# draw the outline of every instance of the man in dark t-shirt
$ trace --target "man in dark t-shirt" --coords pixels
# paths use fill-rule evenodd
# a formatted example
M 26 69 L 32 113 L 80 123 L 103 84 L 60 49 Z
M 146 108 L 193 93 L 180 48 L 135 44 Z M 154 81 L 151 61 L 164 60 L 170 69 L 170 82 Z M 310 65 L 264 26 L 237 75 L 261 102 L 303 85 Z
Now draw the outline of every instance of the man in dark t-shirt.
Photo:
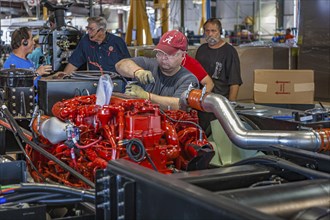
M 239 87 L 242 83 L 240 71 L 240 64 L 237 52 L 235 48 L 227 43 L 224 43 L 222 47 L 217 49 L 211 49 L 206 43 L 200 46 L 196 55 L 196 59 L 201 63 L 204 68 L 210 75 L 215 85 L 212 92 L 223 95 L 231 101 L 236 101 L 237 96 Z
M 203 27 L 206 41 L 207 42 L 199 47 L 196 53 L 196 58 L 201 64 L 212 79 L 215 85 L 212 92 L 225 96 L 227 98 L 231 101 L 236 101 L 237 96 L 239 87 L 242 83 L 241 75 L 240 70 L 240 63 L 237 51 L 234 47 L 224 41 L 221 37 L 221 22 L 216 18 L 209 18 L 205 23 Z
M 139 84 L 129 84 L 126 88 L 125 94 L 145 99 L 148 99 L 160 105 L 161 108 L 175 110 L 179 109 L 179 99 L 182 93 L 187 90 L 189 85 L 192 83 L 198 86 L 198 80 L 193 74 L 183 67 L 181 65 L 182 61 L 186 55 L 187 41 L 185 36 L 180 32 L 176 30 L 172 30 L 167 32 L 163 35 L 155 49 L 156 53 L 156 58 L 137 57 L 130 59 L 123 59 L 116 64 L 116 69 L 118 73 L 128 78 L 133 78 L 137 80 Z
M 205 22 L 203 26 L 206 43 L 199 47 L 196 53 L 196 58 L 201 64 L 207 72 L 211 77 L 214 83 L 214 87 L 212 92 L 218 94 L 225 96 L 230 101 L 236 101 L 240 85 L 242 84 L 240 69 L 240 63 L 237 51 L 234 47 L 227 43 L 221 38 L 221 34 L 222 26 L 220 20 L 216 18 L 210 18 Z M 217 118 L 211 113 L 199 112 L 200 124 L 204 130 L 207 130 L 212 120 Z
M 86 28 L 88 33 L 80 40 L 77 47 L 69 58 L 69 62 L 66 66 L 64 70 L 65 74 L 69 74 L 80 68 L 83 64 L 87 63 L 88 69 L 91 70 L 104 71 L 108 71 L 115 72 L 115 64 L 119 61 L 124 58 L 129 58 L 130 56 L 127 46 L 123 39 L 110 33 L 109 34 L 106 30 L 107 23 L 104 17 L 91 17 L 87 19 L 88 25 Z

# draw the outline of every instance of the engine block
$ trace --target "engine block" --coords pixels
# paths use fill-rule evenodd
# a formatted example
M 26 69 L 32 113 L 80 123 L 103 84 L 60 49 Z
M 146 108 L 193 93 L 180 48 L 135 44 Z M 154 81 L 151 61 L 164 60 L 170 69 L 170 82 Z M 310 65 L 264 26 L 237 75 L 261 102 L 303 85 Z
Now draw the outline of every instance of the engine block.
M 162 173 L 168 174 L 182 170 L 191 170 L 206 169 L 214 154 L 213 147 L 207 140 L 205 135 L 199 126 L 197 112 L 193 110 L 189 112 L 178 110 L 172 110 L 162 111 L 159 106 L 143 99 L 133 99 L 122 94 L 113 94 L 109 105 L 101 106 L 96 105 L 96 95 L 82 96 L 56 103 L 52 109 L 54 117 L 40 116 L 33 120 L 33 131 L 40 145 L 49 152 L 92 181 L 94 181 L 96 170 L 106 168 L 108 161 L 123 158 L 133 161 L 140 165 L 150 168 Z M 57 164 L 49 160 L 28 146 L 28 151 L 32 161 L 42 175 L 54 181 L 77 187 L 89 187 L 84 183 L 64 170 Z M 34 170 L 30 169 L 31 174 L 35 181 L 42 182 L 41 178 Z

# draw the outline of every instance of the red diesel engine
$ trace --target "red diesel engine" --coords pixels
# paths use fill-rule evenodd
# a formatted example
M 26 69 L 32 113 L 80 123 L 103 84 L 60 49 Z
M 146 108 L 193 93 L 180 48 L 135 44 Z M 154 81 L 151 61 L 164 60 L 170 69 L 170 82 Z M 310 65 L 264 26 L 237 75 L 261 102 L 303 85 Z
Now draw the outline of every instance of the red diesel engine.
M 162 111 L 157 105 L 147 100 L 130 98 L 122 94 L 113 94 L 110 104 L 102 107 L 95 104 L 97 96 L 81 96 L 61 102 L 57 102 L 53 107 L 52 111 L 55 117 L 39 116 L 33 120 L 33 131 L 39 142 L 39 145 L 89 179 L 93 181 L 96 170 L 106 168 L 108 161 L 120 158 L 131 160 L 138 164 L 160 172 L 168 174 L 180 170 L 195 170 L 207 168 L 214 154 L 212 146 L 207 140 L 202 130 L 198 125 L 197 111 L 188 112 L 177 110 Z M 43 176 L 54 181 L 77 187 L 88 187 L 85 183 L 71 175 L 57 164 L 49 160 L 27 145 L 30 158 Z M 31 174 L 35 181 L 41 181 L 40 176 L 31 169 Z

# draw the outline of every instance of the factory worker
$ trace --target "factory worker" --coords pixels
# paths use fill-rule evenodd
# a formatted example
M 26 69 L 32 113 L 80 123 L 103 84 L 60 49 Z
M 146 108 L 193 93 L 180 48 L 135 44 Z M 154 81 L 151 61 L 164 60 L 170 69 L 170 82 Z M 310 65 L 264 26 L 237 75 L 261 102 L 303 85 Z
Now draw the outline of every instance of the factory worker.
M 179 99 L 182 93 L 187 90 L 189 85 L 192 83 L 198 86 L 198 79 L 190 72 L 185 68 L 181 66 L 181 64 L 186 55 L 187 41 L 185 36 L 179 31 L 173 30 L 165 33 L 161 38 L 154 50 L 156 54 L 155 58 L 137 57 L 129 59 L 123 59 L 116 64 L 116 69 L 118 73 L 125 77 L 134 79 L 138 82 L 136 83 L 127 84 L 125 93 L 132 96 L 150 100 L 155 103 L 159 104 L 164 109 L 170 109 L 175 110 L 179 109 Z
M 130 56 L 127 46 L 123 39 L 117 36 L 106 31 L 107 27 L 107 22 L 105 18 L 101 17 L 89 17 L 87 21 L 89 25 L 86 27 L 87 33 L 79 42 L 79 44 L 70 57 L 68 61 L 69 61 L 64 70 L 65 74 L 70 74 L 82 66 L 87 63 L 88 70 L 101 70 L 115 72 L 115 64 L 119 61 L 124 58 L 129 58 Z
M 50 74 L 52 70 L 52 66 L 50 65 L 41 65 L 37 68 L 32 61 L 27 58 L 27 55 L 31 53 L 34 49 L 35 42 L 34 41 L 32 37 L 32 32 L 30 28 L 26 27 L 22 27 L 18 29 L 17 29 L 12 33 L 11 38 L 11 45 L 12 51 L 9 56 L 6 60 L 4 64 L 4 69 L 9 69 L 13 64 L 15 68 L 20 68 L 29 69 L 35 71 L 37 75 L 41 76 L 46 74 Z

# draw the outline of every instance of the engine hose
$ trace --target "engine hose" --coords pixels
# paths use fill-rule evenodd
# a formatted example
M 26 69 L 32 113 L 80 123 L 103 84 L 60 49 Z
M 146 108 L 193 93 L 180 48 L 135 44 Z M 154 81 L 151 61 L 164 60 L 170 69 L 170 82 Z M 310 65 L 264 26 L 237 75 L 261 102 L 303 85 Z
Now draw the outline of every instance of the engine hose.
M 146 156 L 148 160 L 152 166 L 155 171 L 158 172 L 158 169 L 157 168 L 148 154 L 146 154 Z
M 45 184 L 29 183 L 20 183 L 21 187 L 16 189 L 17 192 L 23 191 L 27 191 L 31 192 L 32 191 L 41 192 L 60 193 L 66 195 L 73 195 L 85 199 L 94 201 L 95 200 L 95 196 L 94 192 L 90 192 L 90 191 L 76 189 L 64 186 L 58 185 Z
M 261 164 L 268 165 L 272 166 L 276 168 L 286 169 L 304 176 L 309 179 L 330 179 L 330 174 L 325 173 L 314 170 L 300 166 L 280 158 L 273 156 L 268 156 L 260 156 L 246 159 L 233 164 L 231 166 L 243 165 L 250 164 Z
M 65 163 L 60 160 L 55 156 L 51 154 L 30 140 L 25 136 L 20 127 L 9 111 L 7 107 L 8 106 L 2 105 L 2 109 L 8 119 L 14 127 L 20 137 L 24 142 L 32 147 L 32 148 L 40 153 L 48 159 L 53 161 L 55 162 L 62 167 L 62 168 L 88 185 L 93 188 L 95 188 L 95 184 L 91 181 L 75 170 L 73 169 Z
M 144 146 L 141 140 L 137 139 L 138 138 L 134 138 L 130 140 L 128 140 L 128 142 L 126 145 L 126 151 L 129 158 L 136 162 L 141 162 L 146 157 L 152 166 L 154 170 L 158 172 L 158 170 L 157 168 L 150 157 L 146 151 Z M 133 150 L 133 146 L 135 146 L 134 148 Z
M 62 199 L 46 200 L 38 200 L 38 203 L 53 205 L 70 204 L 75 203 L 79 203 L 84 201 L 80 198 L 70 198 L 68 199 Z
M 130 158 L 131 159 L 136 162 L 140 162 L 143 160 L 144 160 L 146 153 L 143 143 L 138 139 L 135 138 L 130 140 L 129 141 L 126 146 L 126 151 L 128 155 Z M 133 146 L 135 146 L 134 148 L 133 150 Z
M 321 142 L 320 151 L 319 149 L 320 153 L 322 151 L 330 151 L 330 129 L 328 128 L 324 128 L 317 130 L 317 131 L 320 136 Z
M 158 110 L 165 116 L 165 117 L 174 122 L 179 123 L 186 123 L 191 124 L 195 126 L 199 129 L 199 140 L 201 141 L 203 138 L 203 132 L 202 127 L 198 124 L 194 122 L 191 121 L 179 120 L 174 119 L 169 116 L 161 109 Z
M 37 195 L 45 195 L 49 193 L 47 192 L 28 192 L 26 193 L 18 193 L 5 195 L 5 197 L 7 201 L 8 202 L 17 201 L 17 200 L 29 198 Z
M 49 194 L 49 193 L 45 195 L 41 195 L 33 197 L 20 200 L 14 202 L 24 203 L 28 203 L 37 202 L 38 200 L 42 200 L 46 199 L 51 198 L 63 197 L 63 194 Z

